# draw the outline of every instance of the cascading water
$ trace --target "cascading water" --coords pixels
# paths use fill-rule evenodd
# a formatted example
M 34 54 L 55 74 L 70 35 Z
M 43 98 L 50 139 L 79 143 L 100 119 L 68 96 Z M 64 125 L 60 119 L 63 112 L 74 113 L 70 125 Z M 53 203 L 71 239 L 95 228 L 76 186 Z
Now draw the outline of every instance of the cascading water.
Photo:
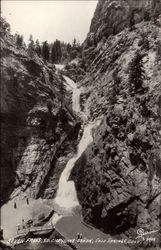
M 72 96 L 72 105 L 73 111 L 78 112 L 76 113 L 80 112 L 80 96 L 81 92 L 79 88 L 77 86 L 74 81 L 66 76 L 64 76 L 64 78 L 66 81 L 69 87 L 70 86 L 71 88 L 73 93 Z
M 79 143 L 77 153 L 73 158 L 69 160 L 65 168 L 60 177 L 58 187 L 57 193 L 56 197 L 54 201 L 56 207 L 65 213 L 71 213 L 74 208 L 80 205 L 78 201 L 74 182 L 70 180 L 69 182 L 68 180 L 69 178 L 72 170 L 76 162 L 80 157 L 84 151 L 85 151 L 89 144 L 91 144 L 93 140 L 92 131 L 92 129 L 100 125 L 100 120 L 97 120 L 86 125 L 84 129 L 83 135 Z M 64 79 L 65 79 L 67 84 L 72 90 L 72 106 L 74 111 L 78 113 L 81 113 L 80 108 L 80 96 L 81 92 L 78 88 L 74 81 L 69 78 L 65 76 L 64 75 Z
M 69 160 L 64 170 L 61 175 L 59 180 L 59 184 L 56 199 L 55 197 L 55 202 L 57 206 L 59 206 L 62 210 L 62 208 L 69 211 L 69 212 L 74 208 L 79 205 L 76 192 L 75 185 L 73 181 L 68 181 L 71 171 L 74 166 L 76 162 L 88 146 L 93 141 L 92 130 L 95 127 L 99 125 L 100 121 L 98 120 L 97 122 L 89 123 L 84 129 L 83 135 L 78 146 L 78 148 L 77 155 L 73 157 L 73 158 Z

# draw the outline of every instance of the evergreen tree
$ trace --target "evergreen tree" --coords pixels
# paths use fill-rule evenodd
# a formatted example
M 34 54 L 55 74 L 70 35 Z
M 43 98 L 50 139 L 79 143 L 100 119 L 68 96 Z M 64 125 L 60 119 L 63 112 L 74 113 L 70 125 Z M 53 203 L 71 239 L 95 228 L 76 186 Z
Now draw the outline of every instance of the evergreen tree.
M 78 47 L 77 46 L 77 41 L 75 37 L 72 44 L 73 49 L 74 48 Z
M 130 74 L 129 78 L 131 89 L 130 87 L 130 91 L 134 92 L 133 91 L 137 92 L 139 90 L 143 90 L 143 81 L 145 77 L 145 72 L 142 59 L 142 56 L 138 51 L 135 56 L 131 62 L 130 67 Z
M 29 40 L 28 49 L 30 50 L 34 50 L 35 45 L 34 42 L 33 37 L 34 36 L 30 35 Z
M 45 62 L 48 61 L 49 61 L 50 52 L 49 51 L 49 46 L 47 41 L 45 41 L 44 43 L 43 41 L 42 50 L 42 56 Z
M 69 58 L 68 51 L 67 53 L 67 48 L 66 43 L 64 46 L 64 43 L 62 47 L 61 45 L 62 54 L 61 61 L 64 62 Z
M 116 68 L 113 73 L 112 75 L 114 83 L 114 88 L 113 88 L 115 96 L 116 95 L 118 95 L 120 91 L 120 87 L 121 79 L 119 76 L 119 72 L 118 68 Z
M 19 48 L 23 46 L 23 36 L 20 36 L 18 33 L 16 36 L 16 44 Z
M 121 77 L 120 79 L 119 75 L 119 71 L 117 67 L 113 72 L 112 76 L 113 78 L 113 86 L 111 91 L 110 100 L 111 105 L 114 105 L 117 101 L 120 90 Z
M 67 51 L 69 55 L 72 49 L 72 47 L 70 43 L 68 43 L 67 46 Z
M 57 62 L 59 63 L 61 60 L 62 55 L 61 44 L 59 40 L 57 40 L 55 41 L 55 45 L 57 56 Z
M 41 48 L 38 38 L 35 43 L 35 51 L 40 58 L 41 55 Z
M 30 57 L 33 57 L 34 55 L 35 44 L 34 43 L 33 36 L 31 35 L 30 34 L 28 46 L 28 50 Z
M 76 38 L 74 38 L 71 49 L 70 54 L 70 59 L 72 60 L 79 56 L 81 57 L 82 52 L 82 48 L 79 42 L 79 41 L 76 40 Z
M 52 46 L 51 55 L 51 59 L 52 63 L 59 63 L 61 62 L 62 54 L 61 42 L 58 40 L 56 40 Z
M 10 26 L 7 22 L 5 18 L 0 17 L 0 24 L 1 30 L 1 34 L 4 35 L 9 32 L 10 32 Z
M 51 53 L 51 61 L 53 64 L 57 62 L 57 54 L 55 44 L 55 42 L 52 46 Z
M 131 15 L 129 25 L 129 30 L 132 31 L 134 30 L 134 26 L 135 22 L 134 17 L 134 12 L 132 12 Z

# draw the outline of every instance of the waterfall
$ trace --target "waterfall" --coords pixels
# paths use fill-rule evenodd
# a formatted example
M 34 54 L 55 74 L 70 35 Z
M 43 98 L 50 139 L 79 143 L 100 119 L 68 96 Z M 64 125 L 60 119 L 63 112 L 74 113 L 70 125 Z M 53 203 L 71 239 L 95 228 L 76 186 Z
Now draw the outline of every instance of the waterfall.
M 76 192 L 75 185 L 73 181 L 68 181 L 71 172 L 76 162 L 80 157 L 82 154 L 86 149 L 90 143 L 92 143 L 93 140 L 92 131 L 93 128 L 99 125 L 99 121 L 97 122 L 89 123 L 84 129 L 83 135 L 79 143 L 77 153 L 73 158 L 69 160 L 65 168 L 60 177 L 59 182 L 57 193 L 55 200 L 55 202 L 60 208 L 64 208 L 70 211 L 71 211 L 71 209 L 77 207 L 75 206 L 79 206 L 79 202 L 78 201 Z
M 78 114 L 80 111 L 80 96 L 81 92 L 80 90 L 77 86 L 74 81 L 66 76 L 64 76 L 64 78 L 66 81 L 69 87 L 71 87 L 73 93 L 72 96 L 72 105 L 73 111 L 77 112 Z
M 75 207 L 79 206 L 79 202 L 77 198 L 77 195 L 75 187 L 75 184 L 72 180 L 68 181 L 69 178 L 72 170 L 76 162 L 89 145 L 91 144 L 93 140 L 92 129 L 97 127 L 100 123 L 100 120 L 98 120 L 87 124 L 84 128 L 83 136 L 82 137 L 80 141 L 78 146 L 77 153 L 74 157 L 69 160 L 59 179 L 58 188 L 55 200 L 54 201 L 56 207 L 60 210 L 64 212 L 69 212 L 70 214 Z M 78 88 L 75 82 L 69 78 L 65 76 L 64 77 L 64 78 L 67 84 L 72 90 L 72 107 L 74 111 L 78 113 L 78 112 L 81 113 L 80 108 L 80 96 L 81 92 Z
M 78 88 L 76 84 L 73 80 L 66 76 L 63 76 L 66 82 L 67 87 L 69 87 L 72 91 L 72 105 L 73 111 L 77 112 L 78 114 L 80 111 L 80 96 L 81 92 L 79 88 Z M 58 70 L 62 70 L 64 67 L 64 65 L 59 64 L 55 64 L 56 69 Z

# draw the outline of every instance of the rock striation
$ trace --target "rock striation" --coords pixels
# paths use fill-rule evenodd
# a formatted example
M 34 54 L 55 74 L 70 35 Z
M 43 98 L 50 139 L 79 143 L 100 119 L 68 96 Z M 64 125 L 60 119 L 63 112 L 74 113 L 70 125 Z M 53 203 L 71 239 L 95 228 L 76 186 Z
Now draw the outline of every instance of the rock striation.
M 93 44 L 97 44 L 103 38 L 108 38 L 111 34 L 114 35 L 122 31 L 125 27 L 129 27 L 131 24 L 131 22 L 138 23 L 144 20 L 148 20 L 153 19 L 153 20 L 157 19 L 160 12 L 161 6 L 161 2 L 158 0 L 103 0 L 99 1 L 93 18 L 91 23 L 90 30 L 85 41 L 85 45 Z
M 86 76 L 80 83 L 85 89 L 84 95 L 89 96 L 84 106 L 88 106 L 90 119 L 94 119 L 98 116 L 104 115 L 103 121 L 94 135 L 94 141 L 88 148 L 76 165 L 72 172 L 72 177 L 75 181 L 79 199 L 82 206 L 84 220 L 92 224 L 108 233 L 115 234 L 119 234 L 123 233 L 129 236 L 136 235 L 136 229 L 143 228 L 146 230 L 159 230 L 161 214 L 160 206 L 161 202 L 161 116 L 160 108 L 161 106 L 161 73 L 160 69 L 161 61 L 161 28 L 159 20 L 159 15 L 161 12 L 161 7 L 159 10 L 160 1 L 104 1 L 100 0 L 96 9 L 89 33 L 84 45 L 84 56 L 90 62 Z M 143 76 L 139 89 L 133 89 L 131 76 L 134 69 L 134 63 L 138 54 L 141 56 L 141 65 Z M 137 19 L 134 23 L 132 29 L 128 27 L 131 13 L 134 8 Z M 148 19 L 144 20 L 144 6 L 150 9 Z M 91 42 L 92 36 L 96 41 Z M 111 30 L 116 28 L 115 33 Z M 159 12 L 156 17 L 156 10 Z M 157 22 L 153 19 L 154 15 Z
M 15 37 L 11 35 L 9 31 L 4 30 L 1 35 L 1 125 L 1 190 L 2 204 L 10 198 L 27 195 L 36 198 L 40 196 L 40 191 L 44 185 L 44 181 L 48 177 L 48 173 L 55 167 L 55 155 L 62 150 L 64 146 L 70 144 L 74 144 L 63 152 L 67 156 L 73 148 L 77 140 L 77 134 L 79 130 L 77 124 L 78 120 L 76 116 L 71 110 L 68 96 L 64 93 L 63 99 L 61 91 L 64 81 L 61 75 L 57 73 L 53 65 L 47 64 L 33 52 L 31 53 L 24 47 L 20 48 L 16 46 Z M 55 186 L 51 188 L 50 192 L 54 197 L 54 188 L 58 184 L 55 181 Z M 60 171 L 58 171 L 57 178 L 59 179 Z M 65 161 L 61 167 L 65 166 Z M 2 18 L 2 26 L 4 21 Z

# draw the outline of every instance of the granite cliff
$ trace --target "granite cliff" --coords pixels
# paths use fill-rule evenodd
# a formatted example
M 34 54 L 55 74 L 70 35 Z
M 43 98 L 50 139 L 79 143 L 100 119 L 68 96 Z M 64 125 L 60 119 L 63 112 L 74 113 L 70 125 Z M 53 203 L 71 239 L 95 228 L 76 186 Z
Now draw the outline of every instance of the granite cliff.
M 127 27 L 132 23 L 138 23 L 144 20 L 150 21 L 149 20 L 157 18 L 160 13 L 161 6 L 161 2 L 158 0 L 106 0 L 99 1 L 93 18 L 91 24 L 90 30 L 87 36 L 86 43 L 88 44 L 97 43 L 104 38 L 108 38 L 111 34 L 115 35 Z
M 75 145 L 77 142 L 77 135 L 79 130 L 77 125 L 78 121 L 78 117 L 71 111 L 69 94 L 64 93 L 62 98 L 61 88 L 64 83 L 64 79 L 56 70 L 52 65 L 46 63 L 33 52 L 27 50 L 24 46 L 20 48 L 16 46 L 15 37 L 11 35 L 7 28 L 7 23 L 2 18 L 1 23 L 2 25 L 1 40 L 1 129 L 1 198 L 2 204 L 10 198 L 19 197 L 27 195 L 36 198 L 43 195 L 44 189 L 47 189 L 45 194 L 47 198 L 49 196 L 54 196 L 60 173 L 66 162 L 69 154 L 75 150 Z M 56 172 L 56 181 L 49 180 L 48 174 L 55 170 L 55 161 L 60 168 Z M 51 183 L 48 190 L 48 182 Z
M 136 229 L 143 228 L 146 230 L 158 230 L 160 227 L 161 209 L 160 211 L 161 193 L 161 133 L 160 129 L 161 119 L 160 115 L 161 99 L 161 73 L 160 69 L 161 61 L 161 25 L 159 13 L 161 15 L 160 1 L 104 1 L 100 0 L 96 9 L 89 33 L 84 44 L 84 54 L 88 67 L 86 77 L 79 83 L 84 89 L 84 96 L 90 96 L 84 103 L 84 107 L 89 109 L 89 118 L 93 119 L 98 116 L 105 115 L 102 122 L 94 136 L 94 143 L 90 145 L 82 157 L 78 161 L 72 173 L 72 177 L 75 181 L 79 199 L 82 206 L 84 220 L 103 230 L 108 233 L 115 234 L 119 234 L 123 233 L 131 236 L 136 234 Z M 136 74 L 140 69 L 140 82 L 136 80 Z M 134 22 L 130 23 L 130 18 L 134 18 Z

